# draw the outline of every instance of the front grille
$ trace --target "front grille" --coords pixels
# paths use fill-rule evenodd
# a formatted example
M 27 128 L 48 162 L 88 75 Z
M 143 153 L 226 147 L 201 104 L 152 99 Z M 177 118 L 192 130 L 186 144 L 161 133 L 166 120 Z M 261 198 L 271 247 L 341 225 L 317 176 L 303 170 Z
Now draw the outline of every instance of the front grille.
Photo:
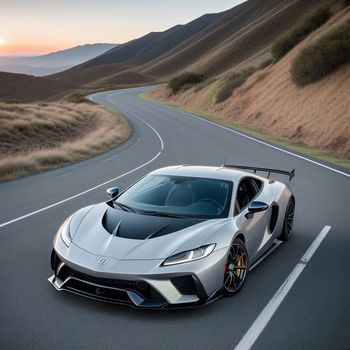
M 64 284 L 64 288 L 69 289 L 74 289 L 74 291 L 80 291 L 84 293 L 91 294 L 95 297 L 101 298 L 108 297 L 114 298 L 123 301 L 126 297 L 130 302 L 127 291 L 134 291 L 144 299 L 150 301 L 158 301 L 165 302 L 165 299 L 154 288 L 144 281 L 124 280 L 101 278 L 94 277 L 75 270 L 64 264 L 60 269 L 60 259 L 56 256 L 54 267 L 56 267 L 55 272 L 56 277 L 63 282 L 68 279 L 68 281 Z M 99 294 L 99 291 L 103 291 L 104 292 Z M 96 291 L 96 288 L 101 288 Z M 111 294 L 113 290 L 113 297 Z
M 64 288 L 71 291 L 85 294 L 92 297 L 108 301 L 118 301 L 123 303 L 132 304 L 132 303 L 126 291 L 101 287 L 94 285 L 72 278 L 65 283 Z

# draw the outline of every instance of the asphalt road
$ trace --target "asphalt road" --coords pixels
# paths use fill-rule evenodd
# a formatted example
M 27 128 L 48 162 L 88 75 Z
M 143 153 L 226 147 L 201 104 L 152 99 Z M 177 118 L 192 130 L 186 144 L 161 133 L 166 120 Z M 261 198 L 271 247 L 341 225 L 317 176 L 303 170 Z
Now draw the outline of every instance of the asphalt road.
M 329 169 L 175 110 L 140 100 L 137 96 L 140 89 L 106 92 L 92 96 L 94 100 L 110 108 L 120 110 L 130 121 L 134 128 L 133 136 L 123 145 L 97 157 L 55 170 L 0 184 L 0 349 L 89 349 L 95 348 L 124 349 L 234 349 L 244 335 L 299 261 L 306 250 L 325 225 L 332 228 L 251 349 L 350 349 L 350 212 L 349 207 L 350 181 L 349 172 L 343 169 Z M 227 156 L 227 162 L 285 169 L 296 168 L 296 176 L 292 183 L 297 203 L 294 237 L 279 248 L 251 272 L 242 291 L 232 299 L 223 298 L 205 307 L 190 310 L 160 311 L 135 310 L 124 306 L 106 304 L 55 290 L 47 280 L 51 273 L 49 263 L 52 237 L 62 221 L 71 213 L 81 207 L 106 199 L 105 189 L 113 185 L 123 188 L 148 172 L 162 166 L 178 164 L 220 165 Z

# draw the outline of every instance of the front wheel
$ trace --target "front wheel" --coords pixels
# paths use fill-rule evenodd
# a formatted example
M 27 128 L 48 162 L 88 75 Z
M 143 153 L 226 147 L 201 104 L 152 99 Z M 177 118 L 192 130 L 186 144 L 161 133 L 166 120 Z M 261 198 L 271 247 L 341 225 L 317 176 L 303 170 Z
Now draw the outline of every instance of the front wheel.
M 243 241 L 240 239 L 236 238 L 231 245 L 227 259 L 225 267 L 223 288 L 223 292 L 224 296 L 230 297 L 236 294 L 243 286 L 246 279 L 247 274 L 248 270 L 248 254 Z
M 283 229 L 281 234 L 278 238 L 283 241 L 285 241 L 289 240 L 293 230 L 294 215 L 295 207 L 295 201 L 293 197 L 292 196 L 289 200 L 287 207 L 285 216 L 284 220 Z

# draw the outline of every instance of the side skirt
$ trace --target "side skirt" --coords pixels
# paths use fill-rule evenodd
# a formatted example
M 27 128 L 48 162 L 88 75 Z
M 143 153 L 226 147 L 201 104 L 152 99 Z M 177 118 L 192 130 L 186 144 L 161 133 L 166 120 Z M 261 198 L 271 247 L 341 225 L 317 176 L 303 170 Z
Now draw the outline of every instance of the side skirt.
M 253 270 L 257 265 L 258 265 L 267 257 L 280 245 L 284 242 L 283 241 L 276 239 L 275 239 L 271 245 L 256 261 L 249 267 L 249 271 Z

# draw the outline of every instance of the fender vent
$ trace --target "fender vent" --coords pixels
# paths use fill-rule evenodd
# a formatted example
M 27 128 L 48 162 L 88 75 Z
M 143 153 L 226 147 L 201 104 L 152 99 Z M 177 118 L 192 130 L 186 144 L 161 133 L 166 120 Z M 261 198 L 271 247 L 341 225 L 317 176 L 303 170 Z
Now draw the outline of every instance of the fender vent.
M 271 208 L 271 217 L 269 227 L 270 232 L 272 233 L 274 230 L 277 222 L 279 209 L 278 208 L 278 207 L 275 203 Z

